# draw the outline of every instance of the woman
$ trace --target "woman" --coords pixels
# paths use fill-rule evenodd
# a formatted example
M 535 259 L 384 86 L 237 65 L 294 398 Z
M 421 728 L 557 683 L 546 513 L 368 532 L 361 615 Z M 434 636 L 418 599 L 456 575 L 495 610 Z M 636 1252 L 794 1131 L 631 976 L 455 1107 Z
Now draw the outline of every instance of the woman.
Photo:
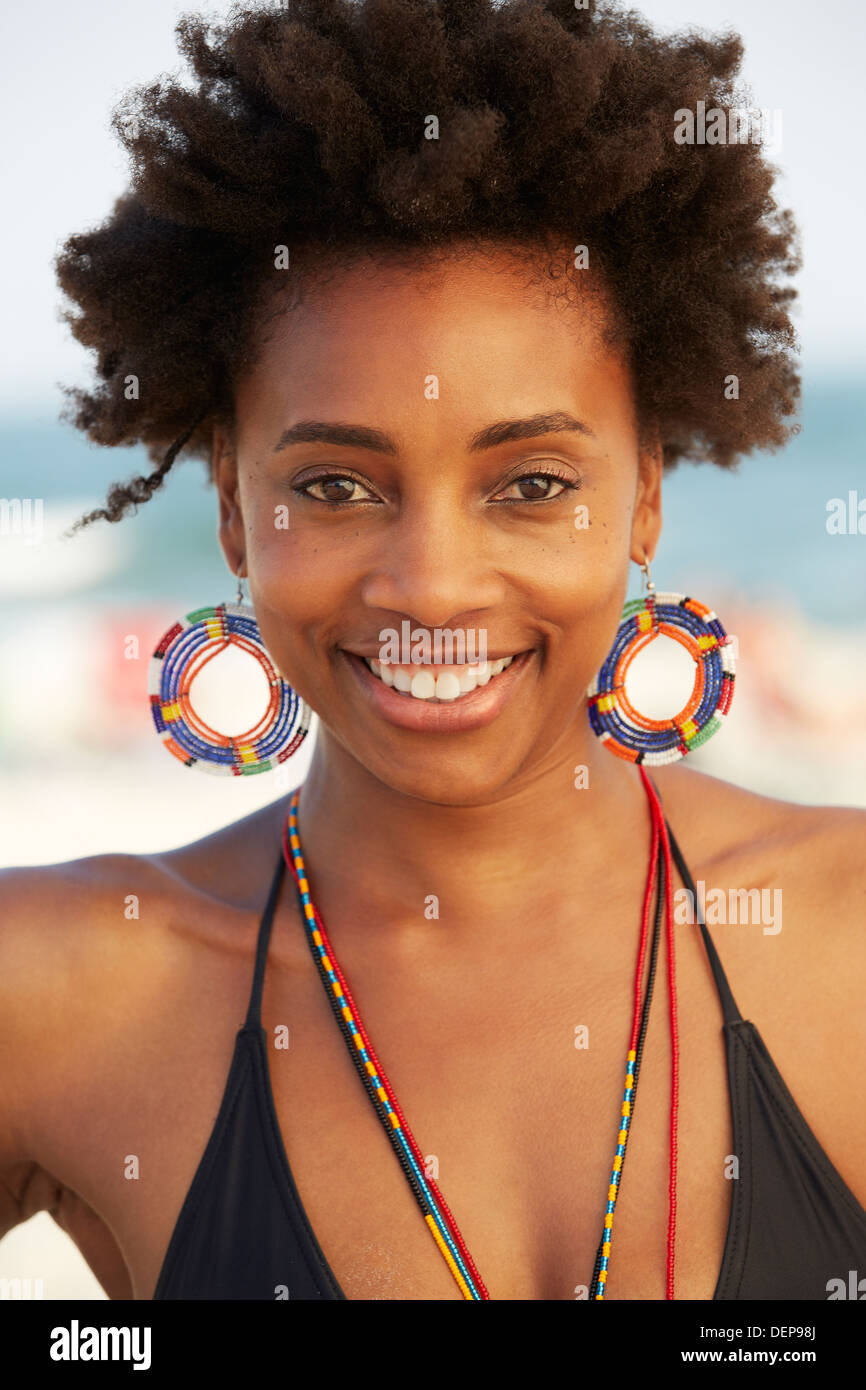
M 261 638 L 278 672 L 321 720 L 309 776 L 295 794 L 168 854 L 103 856 L 4 874 L 2 1114 L 5 1228 L 46 1207 L 69 1232 L 111 1298 L 825 1299 L 866 1260 L 866 1123 L 852 1101 L 864 1039 L 863 812 L 788 804 L 741 790 L 682 765 L 638 765 L 598 741 L 600 701 L 587 694 L 615 642 L 632 562 L 662 574 L 661 477 L 680 457 L 731 463 L 786 440 L 798 392 L 785 276 L 797 266 L 792 225 L 770 198 L 772 175 L 757 145 L 679 141 L 683 110 L 729 107 L 741 49 L 737 38 L 659 37 L 634 16 L 564 3 L 316 1 L 237 17 L 217 30 L 185 18 L 177 31 L 200 82 L 143 89 L 117 121 L 134 158 L 134 184 L 102 228 L 70 239 L 59 260 L 60 284 L 80 308 L 73 332 L 97 351 L 102 384 L 78 397 L 74 423 L 104 445 L 144 441 L 156 466 L 83 520 L 117 520 L 161 485 L 181 448 L 209 460 L 219 502 L 219 540 L 231 573 L 246 578 Z M 698 924 L 672 931 L 672 900 L 699 880 L 723 893 L 782 892 L 783 921 L 713 929 L 718 958 Z M 449 634 L 485 644 L 488 667 L 383 645 L 406 624 L 416 641 Z M 139 906 L 134 931 L 118 930 L 131 894 Z

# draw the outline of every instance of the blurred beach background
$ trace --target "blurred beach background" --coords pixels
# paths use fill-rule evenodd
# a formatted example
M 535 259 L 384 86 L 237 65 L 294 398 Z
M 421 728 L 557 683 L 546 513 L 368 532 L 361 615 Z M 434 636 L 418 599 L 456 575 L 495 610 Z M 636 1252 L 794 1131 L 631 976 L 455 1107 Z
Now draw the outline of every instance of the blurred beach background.
M 126 86 L 178 66 L 172 31 L 183 6 L 159 0 L 147 9 L 92 0 L 70 12 L 48 5 L 60 40 L 49 61 L 24 12 L 5 19 L 20 57 L 3 97 L 17 144 L 4 149 L 5 187 L 14 184 L 21 213 L 4 231 L 7 319 L 0 412 L 0 498 L 34 500 L 41 508 L 41 539 L 5 523 L 0 538 L 0 864 L 40 864 L 111 851 L 151 852 L 191 841 L 273 799 L 303 780 L 314 739 L 279 773 L 241 780 L 196 775 L 168 756 L 153 732 L 147 693 L 148 662 L 156 640 L 180 614 L 236 596 L 216 539 L 216 499 L 201 462 L 178 462 L 163 491 L 119 527 L 100 522 L 70 540 L 61 534 L 83 511 L 101 503 L 109 483 L 150 469 L 142 449 L 99 449 L 57 419 L 63 401 L 56 382 L 89 383 L 90 363 L 59 322 L 51 259 L 65 236 L 101 219 L 124 184 L 125 157 L 107 130 L 109 110 Z M 801 431 L 781 453 L 747 458 L 734 473 L 684 463 L 666 484 L 664 534 L 652 571 L 658 589 L 688 592 L 715 609 L 739 646 L 736 694 L 726 729 L 693 757 L 694 765 L 765 794 L 798 801 L 866 806 L 866 528 L 834 535 L 826 524 L 833 499 L 866 503 L 864 296 L 861 259 L 862 195 L 829 147 L 816 161 L 815 105 L 826 80 L 836 108 L 859 92 L 852 65 L 862 55 L 863 17 L 856 5 L 829 0 L 821 14 L 836 36 L 818 35 L 805 2 L 717 5 L 706 0 L 649 0 L 639 8 L 663 29 L 695 24 L 719 31 L 729 24 L 745 35 L 749 74 L 763 105 L 784 110 L 780 201 L 793 208 L 804 233 L 807 268 L 800 280 L 804 386 Z M 44 1298 L 104 1298 L 104 1294 L 69 1240 L 42 1213 L 0 1242 L 0 1279 L 40 1279 Z M 87 100 L 67 115 L 73 69 Z M 28 86 L 42 61 L 50 62 L 37 91 Z M 135 47 L 120 23 L 134 18 Z M 254 697 L 240 686 L 228 701 Z M 808 100 L 797 82 L 809 74 Z M 775 41 L 785 32 L 784 63 Z

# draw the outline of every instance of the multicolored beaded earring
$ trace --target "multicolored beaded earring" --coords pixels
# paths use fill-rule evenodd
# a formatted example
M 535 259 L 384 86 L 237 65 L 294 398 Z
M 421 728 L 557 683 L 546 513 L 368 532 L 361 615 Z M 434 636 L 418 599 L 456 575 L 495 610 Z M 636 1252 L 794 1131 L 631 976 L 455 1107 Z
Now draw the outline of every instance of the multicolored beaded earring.
M 161 638 L 151 658 L 149 676 L 150 705 L 155 727 L 167 749 L 186 766 L 221 775 L 245 776 L 268 771 L 287 760 L 296 751 L 308 733 L 312 711 L 275 669 L 261 640 L 253 607 L 244 603 L 239 574 L 237 602 L 194 610 L 172 626 Z M 190 700 L 190 686 L 205 664 L 232 644 L 254 657 L 262 667 L 270 689 L 269 705 L 258 723 L 240 735 L 226 736 L 210 728 L 195 711 Z
M 733 643 L 714 612 L 689 595 L 655 592 L 647 557 L 641 567 L 647 585 L 645 596 L 626 603 L 613 645 L 601 669 L 588 690 L 588 715 L 593 730 L 611 752 L 626 760 L 651 766 L 674 762 L 707 741 L 723 724 L 733 699 L 735 674 Z M 659 636 L 668 636 L 682 645 L 695 662 L 695 683 L 686 706 L 670 719 L 651 719 L 637 711 L 626 696 L 625 683 L 629 666 L 639 652 Z

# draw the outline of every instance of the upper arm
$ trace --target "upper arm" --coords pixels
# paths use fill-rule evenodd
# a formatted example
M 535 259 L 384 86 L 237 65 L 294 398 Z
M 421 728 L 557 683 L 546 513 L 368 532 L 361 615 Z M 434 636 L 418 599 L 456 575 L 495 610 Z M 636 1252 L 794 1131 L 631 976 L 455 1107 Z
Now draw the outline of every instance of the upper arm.
M 62 975 L 68 968 L 63 934 L 59 926 L 69 894 L 69 878 L 60 871 L 68 866 L 53 865 L 7 869 L 0 870 L 0 1236 L 43 1209 L 58 1217 L 64 1187 L 39 1165 L 33 1148 L 34 1118 L 40 1095 L 40 1067 L 44 1060 L 52 1027 L 64 1028 L 56 1010 Z
M 52 1149 L 62 1155 L 66 1136 L 57 1131 L 57 1107 L 48 1105 L 49 1117 L 42 1116 L 43 1099 L 55 1090 L 58 1059 L 68 1050 L 77 1055 L 82 1025 L 100 992 L 94 988 L 106 957 L 99 884 L 113 874 L 104 860 L 94 859 L 44 866 L 0 870 L 0 1238 L 37 1213 L 46 1210 L 77 1247 L 110 1298 L 132 1298 L 129 1275 L 113 1233 L 86 1201 L 41 1164 L 39 1151 L 48 1131 Z
M 48 983 L 53 966 L 39 947 L 43 937 L 42 924 L 47 909 L 42 892 L 42 871 L 38 868 L 8 868 L 0 871 L 0 1170 L 5 1176 L 15 1166 L 16 1179 L 12 1186 L 17 1194 L 23 1181 L 21 1166 L 28 1159 L 25 1121 L 26 1099 L 32 1092 L 31 1064 L 35 1060 L 32 1046 L 34 1026 L 41 1013 L 42 992 Z M 10 1188 L 8 1175 L 0 1192 L 5 1217 L 9 1216 Z
M 26 1098 L 33 1091 L 29 1067 L 33 1055 L 27 1045 L 34 1018 L 39 1014 L 38 942 L 40 938 L 39 869 L 6 869 L 0 872 L 0 1237 L 38 1211 L 51 1208 L 54 1198 L 50 1183 L 28 1151 L 25 1116 Z

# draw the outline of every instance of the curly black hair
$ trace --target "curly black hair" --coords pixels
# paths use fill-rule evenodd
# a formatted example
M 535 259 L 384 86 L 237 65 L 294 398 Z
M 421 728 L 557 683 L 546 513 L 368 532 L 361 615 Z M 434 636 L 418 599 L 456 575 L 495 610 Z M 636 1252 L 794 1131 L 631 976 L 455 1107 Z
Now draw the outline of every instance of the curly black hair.
M 267 296 L 364 255 L 428 258 L 492 239 L 498 246 L 585 244 L 625 327 L 639 422 L 657 426 L 667 467 L 686 457 L 729 467 L 756 448 L 777 449 L 789 438 L 800 392 L 797 338 L 786 308 L 797 292 L 784 282 L 801 264 L 795 223 L 771 196 L 775 172 L 758 143 L 678 143 L 674 115 L 682 110 L 743 108 L 735 83 L 743 54 L 739 35 L 657 34 L 639 14 L 602 0 L 443 0 L 290 0 L 279 8 L 234 6 L 224 23 L 186 14 L 176 23 L 177 42 L 198 80 L 191 86 L 167 77 L 126 94 L 111 122 L 132 157 L 130 185 L 101 226 L 70 236 L 55 260 L 59 285 L 81 312 L 62 312 L 76 339 L 96 351 L 99 382 L 93 391 L 66 387 L 65 419 L 103 446 L 143 442 L 156 471 L 110 488 L 105 506 L 80 519 L 75 529 L 99 517 L 115 522 L 159 488 L 180 449 L 209 460 L 215 423 L 233 432 L 233 382 L 256 359 Z M 288 248 L 293 277 L 277 265 L 280 246 Z M 725 379 L 738 377 L 739 399 L 726 399 Z

